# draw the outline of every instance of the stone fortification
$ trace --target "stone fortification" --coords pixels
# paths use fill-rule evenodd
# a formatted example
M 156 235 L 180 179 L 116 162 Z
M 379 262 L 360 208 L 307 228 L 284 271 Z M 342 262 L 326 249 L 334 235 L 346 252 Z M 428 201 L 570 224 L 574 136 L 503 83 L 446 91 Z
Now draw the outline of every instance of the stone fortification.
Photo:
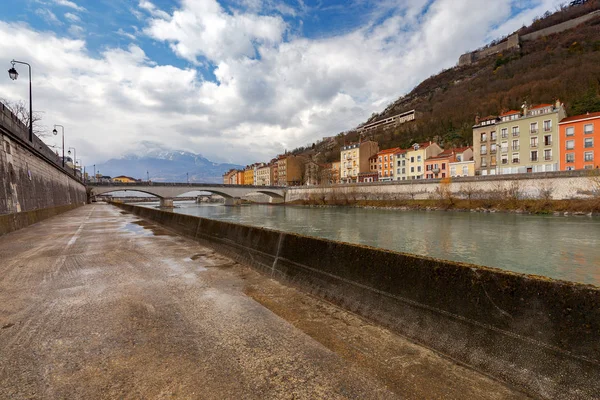
M 508 50 L 519 48 L 521 41 L 529 41 L 538 39 L 538 38 L 562 32 L 574 28 L 587 21 L 600 15 L 600 10 L 597 10 L 590 13 L 568 21 L 521 36 L 514 34 L 510 36 L 504 41 L 496 45 L 477 51 L 466 53 L 460 56 L 458 66 L 468 65 L 479 60 L 498 53 Z
M 600 289 L 593 286 L 559 281 L 473 265 L 440 260 L 230 223 L 130 205 L 120 204 L 120 208 L 153 221 L 215 249 L 246 265 L 250 265 L 277 279 L 283 280 L 379 323 L 443 354 L 518 387 L 534 397 L 546 399 L 590 399 L 600 393 L 600 301 Z
M 33 142 L 29 142 L 28 135 L 28 128 L 9 111 L 4 105 L 0 104 L 0 235 L 23 227 L 47 217 L 72 208 L 71 206 L 84 204 L 86 200 L 86 189 L 82 182 L 74 177 L 72 169 L 62 167 L 56 154 L 38 138 L 34 135 Z
M 335 198 L 340 199 L 344 197 L 350 200 L 426 200 L 438 195 L 442 186 L 446 192 L 456 198 L 465 198 L 469 196 L 476 198 L 496 198 L 499 194 L 509 192 L 513 193 L 522 199 L 552 199 L 556 200 L 575 199 L 584 199 L 600 195 L 600 174 L 595 170 L 572 171 L 485 176 L 423 180 L 415 180 L 338 185 L 316 187 L 305 186 L 288 188 L 286 196 L 286 202 L 324 198 L 328 199 Z

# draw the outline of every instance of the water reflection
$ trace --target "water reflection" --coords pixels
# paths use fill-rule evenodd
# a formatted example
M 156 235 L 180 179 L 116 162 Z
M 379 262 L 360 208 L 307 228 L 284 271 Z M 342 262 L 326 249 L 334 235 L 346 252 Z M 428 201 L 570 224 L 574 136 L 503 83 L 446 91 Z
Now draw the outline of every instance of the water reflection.
M 587 217 L 566 217 L 521 215 L 497 213 L 429 212 L 360 209 L 356 208 L 316 208 L 257 205 L 237 207 L 226 207 L 218 205 L 197 205 L 193 203 L 180 203 L 175 212 L 293 232 L 341 241 L 368 245 L 398 251 L 501 268 L 531 274 L 600 285 L 600 219 Z

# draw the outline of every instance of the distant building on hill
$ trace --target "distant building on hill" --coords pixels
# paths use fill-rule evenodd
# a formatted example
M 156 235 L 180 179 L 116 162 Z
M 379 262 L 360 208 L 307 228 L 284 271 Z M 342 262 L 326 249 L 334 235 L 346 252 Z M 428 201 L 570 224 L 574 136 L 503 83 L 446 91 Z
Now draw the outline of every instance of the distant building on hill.
M 363 125 L 355 130 L 361 134 L 380 128 L 387 129 L 392 128 L 404 123 L 415 120 L 416 116 L 416 112 L 413 108 L 413 110 L 408 111 L 392 116 L 370 123 Z

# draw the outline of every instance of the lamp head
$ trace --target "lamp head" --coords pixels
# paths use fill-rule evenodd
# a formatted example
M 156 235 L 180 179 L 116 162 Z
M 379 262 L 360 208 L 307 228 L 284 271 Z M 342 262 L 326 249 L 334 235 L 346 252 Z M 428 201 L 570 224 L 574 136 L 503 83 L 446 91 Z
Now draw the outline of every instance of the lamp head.
M 17 79 L 19 74 L 18 73 L 14 67 L 14 64 L 8 71 L 10 79 L 15 80 Z
M 55 127 L 52 132 L 54 135 L 57 135 L 58 133 Z
M 70 155 L 71 154 L 71 150 L 68 150 L 68 154 Z

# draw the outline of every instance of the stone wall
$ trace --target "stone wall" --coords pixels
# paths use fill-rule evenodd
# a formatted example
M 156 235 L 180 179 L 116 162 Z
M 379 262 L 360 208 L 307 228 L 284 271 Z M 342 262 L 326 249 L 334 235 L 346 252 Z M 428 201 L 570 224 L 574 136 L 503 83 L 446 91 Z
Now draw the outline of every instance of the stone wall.
M 497 175 L 457 178 L 453 178 L 442 183 L 440 179 L 430 180 L 419 180 L 384 182 L 312 187 L 289 187 L 286 196 L 286 202 L 302 200 L 337 197 L 339 199 L 344 196 L 348 199 L 355 200 L 400 200 L 413 199 L 418 200 L 429 199 L 437 195 L 442 186 L 455 198 L 496 198 L 499 194 L 510 190 L 521 198 L 526 199 L 551 198 L 557 200 L 581 198 L 588 198 L 600 189 L 600 176 L 596 170 L 573 171 L 503 175 Z
M 562 32 L 563 31 L 574 28 L 583 23 L 593 18 L 600 16 L 600 10 L 596 10 L 580 17 L 546 28 L 537 31 L 521 36 L 521 41 L 529 41 L 553 34 Z
M 474 265 L 447 261 L 298 235 L 124 204 L 119 204 L 120 208 L 156 222 L 176 232 L 198 241 L 236 260 L 377 322 L 417 342 L 443 353 L 451 358 L 517 387 L 536 398 L 553 399 L 590 399 L 600 393 L 600 317 L 600 287 L 560 281 Z
M 33 144 L 28 139 L 28 130 L 4 105 L 0 104 L 0 215 L 18 214 L 47 209 L 60 210 L 66 210 L 72 205 L 83 205 L 86 200 L 86 190 L 83 184 L 73 176 L 73 170 L 69 168 L 62 168 L 55 153 L 50 149 L 38 138 L 34 136 Z M 0 234 L 26 226 L 23 222 L 16 223 L 17 220 L 32 223 L 53 213 L 38 212 L 22 218 L 2 219 L 6 226 L 0 229 Z
M 490 55 L 500 53 L 500 52 L 519 47 L 519 35 L 517 34 L 512 35 L 506 40 L 496 45 L 486 48 L 482 50 L 468 53 L 466 53 L 460 56 L 458 65 L 461 66 L 470 64 L 478 60 L 486 57 Z

